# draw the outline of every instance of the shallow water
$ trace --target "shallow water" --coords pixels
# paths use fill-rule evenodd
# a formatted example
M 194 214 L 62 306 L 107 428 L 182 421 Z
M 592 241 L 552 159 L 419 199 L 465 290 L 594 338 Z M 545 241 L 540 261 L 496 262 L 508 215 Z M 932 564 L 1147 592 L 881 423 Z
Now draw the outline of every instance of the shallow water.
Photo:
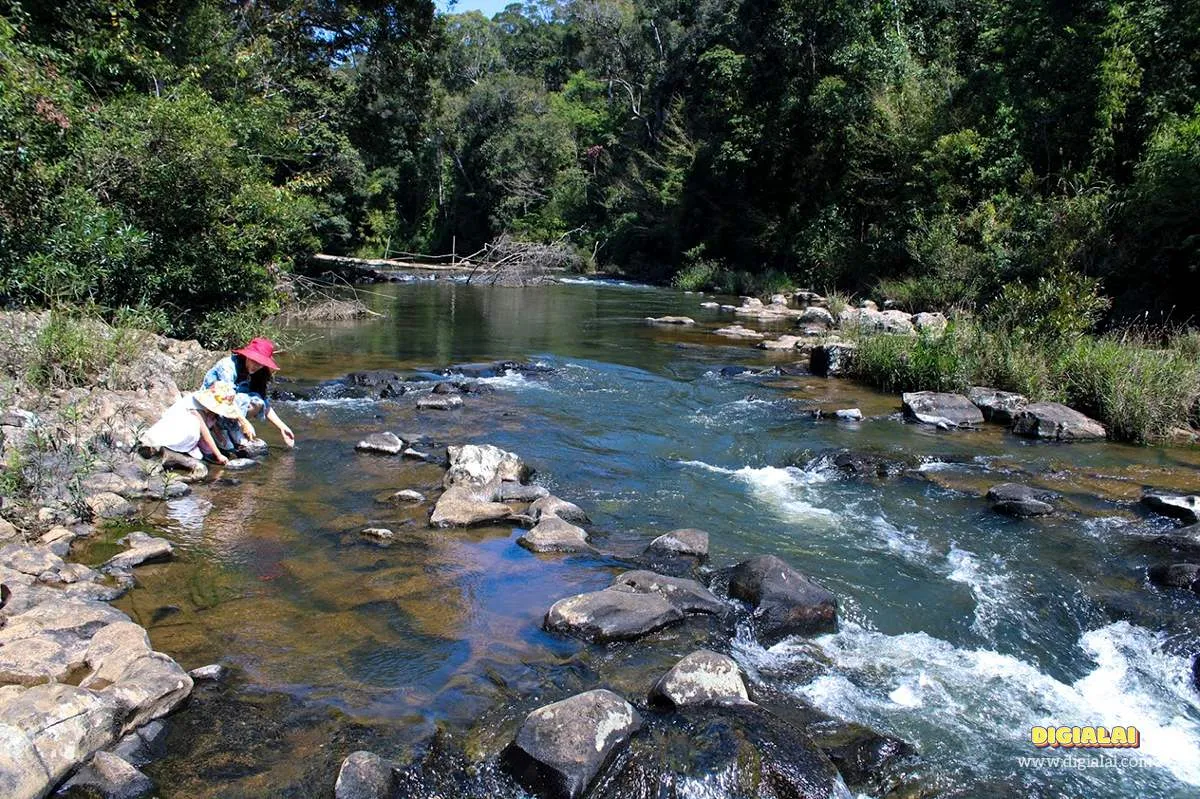
M 661 671 L 713 633 L 686 625 L 635 644 L 593 646 L 543 633 L 540 618 L 557 598 L 606 586 L 621 565 L 606 556 L 535 556 L 518 547 L 512 526 L 445 532 L 425 528 L 429 506 L 395 507 L 377 498 L 405 487 L 434 496 L 443 471 L 432 465 L 359 455 L 352 445 L 368 431 L 391 430 L 434 452 L 453 442 L 493 443 L 516 452 L 539 471 L 536 480 L 589 512 L 594 543 L 609 553 L 632 555 L 665 530 L 691 525 L 711 531 L 714 567 L 764 552 L 777 554 L 833 589 L 841 601 L 842 629 L 811 642 L 785 641 L 766 651 L 742 634 L 726 646 L 753 677 L 834 714 L 904 738 L 920 750 L 919 782 L 949 795 L 1194 796 L 1200 788 L 1200 696 L 1190 684 L 1190 656 L 1200 650 L 1200 597 L 1148 587 L 1144 569 L 1158 559 L 1152 540 L 1172 527 L 1132 505 L 1145 486 L 1197 491 L 1199 458 L 1193 449 L 1141 449 L 1109 444 L 1058 446 L 1019 441 L 998 430 L 946 435 L 891 419 L 899 401 L 847 383 L 800 376 L 771 379 L 721 377 L 721 366 L 789 364 L 794 359 L 710 335 L 730 315 L 699 309 L 700 296 L 644 287 L 585 283 L 516 290 L 419 281 L 374 289 L 382 319 L 305 329 L 308 342 L 284 356 L 285 371 L 302 388 L 362 368 L 422 370 L 493 359 L 532 360 L 552 368 L 545 375 L 483 378 L 495 391 L 468 397 L 462 410 L 417 412 L 411 395 L 392 401 L 336 400 L 278 403 L 301 442 L 293 453 L 275 447 L 264 466 L 238 475 L 240 485 L 208 485 L 159 509 L 163 531 L 179 545 L 176 562 L 139 569 L 139 586 L 120 605 L 148 627 L 154 644 L 190 667 L 221 661 L 234 670 L 227 686 L 199 688 L 191 709 L 174 719 L 167 757 L 150 769 L 164 796 L 303 795 L 329 791 L 341 757 L 361 746 L 404 760 L 440 727 L 479 759 L 497 753 L 528 709 L 601 684 L 638 701 Z M 1030 725 L 1138 725 L 1140 768 L 1040 769 L 1017 758 L 1047 756 L 1029 744 Z M 805 469 L 806 454 L 832 447 L 894 451 L 923 459 L 921 474 L 883 482 L 848 481 L 825 469 Z M 1015 478 L 1061 491 L 1063 512 L 1046 520 L 1018 521 L 994 515 L 980 497 L 989 485 Z M 859 424 L 814 419 L 811 410 L 859 406 L 869 418 Z M 645 325 L 642 317 L 685 313 L 702 323 L 693 330 Z M 357 536 L 369 524 L 396 530 L 395 545 L 380 549 Z

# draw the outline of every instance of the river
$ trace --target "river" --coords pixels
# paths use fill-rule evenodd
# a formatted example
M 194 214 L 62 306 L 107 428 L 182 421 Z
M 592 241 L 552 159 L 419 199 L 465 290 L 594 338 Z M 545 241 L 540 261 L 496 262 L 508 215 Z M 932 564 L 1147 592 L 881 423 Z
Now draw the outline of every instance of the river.
M 641 642 L 600 647 L 541 632 L 541 617 L 556 599 L 609 584 L 621 554 L 634 554 L 655 536 L 677 527 L 700 527 L 712 533 L 711 564 L 720 567 L 761 552 L 776 554 L 833 590 L 841 604 L 839 632 L 764 649 L 743 633 L 726 645 L 753 681 L 912 743 L 921 755 L 910 777 L 937 796 L 1186 797 L 1200 792 L 1200 696 L 1191 685 L 1190 655 L 1200 650 L 1200 597 L 1150 588 L 1145 569 L 1159 560 L 1153 541 L 1173 526 L 1134 505 L 1143 487 L 1200 491 L 1195 449 L 1030 443 L 998 430 L 946 434 L 897 421 L 898 398 L 802 374 L 769 378 L 722 376 L 726 365 L 770 366 L 795 360 L 713 336 L 709 331 L 729 315 L 699 309 L 700 296 L 618 283 L 582 283 L 516 290 L 419 281 L 371 288 L 370 301 L 383 318 L 302 328 L 301 343 L 281 357 L 288 388 L 305 388 L 357 369 L 383 368 L 414 372 L 498 358 L 537 362 L 549 371 L 481 378 L 494 391 L 468 395 L 462 410 L 416 411 L 411 395 L 383 401 L 341 398 L 277 403 L 300 441 L 293 453 L 274 447 L 264 466 L 160 507 L 161 532 L 178 544 L 177 560 L 139 570 L 139 586 L 118 604 L 149 629 L 153 644 L 189 668 L 220 661 L 233 675 L 219 686 L 198 686 L 190 707 L 171 719 L 164 758 L 148 768 L 164 797 L 329 795 L 340 758 L 361 747 L 404 762 L 441 729 L 477 759 L 496 754 L 531 708 L 602 683 L 640 702 L 650 681 L 694 645 L 689 633 L 666 631 Z M 399 507 L 378 500 L 403 487 L 434 495 L 443 471 L 435 465 L 356 454 L 354 442 L 379 429 L 439 446 L 456 442 L 492 443 L 517 453 L 538 470 L 536 481 L 589 512 L 593 542 L 611 556 L 536 556 L 517 546 L 513 526 L 435 532 L 425 526 L 429 506 Z M 1137 767 L 1074 769 L 1021 761 L 1046 755 L 1028 742 L 1031 725 L 1136 725 L 1142 734 Z M 842 447 L 907 455 L 921 462 L 919 475 L 880 481 L 851 480 L 808 462 L 822 450 Z M 1054 488 L 1063 495 L 1052 518 L 1019 521 L 994 514 L 980 496 L 990 484 L 1016 479 Z M 814 418 L 811 410 L 859 407 L 868 418 L 857 424 Z M 646 325 L 644 316 L 687 314 L 702 323 L 694 330 Z M 381 549 L 357 535 L 368 524 L 396 530 L 396 545 Z

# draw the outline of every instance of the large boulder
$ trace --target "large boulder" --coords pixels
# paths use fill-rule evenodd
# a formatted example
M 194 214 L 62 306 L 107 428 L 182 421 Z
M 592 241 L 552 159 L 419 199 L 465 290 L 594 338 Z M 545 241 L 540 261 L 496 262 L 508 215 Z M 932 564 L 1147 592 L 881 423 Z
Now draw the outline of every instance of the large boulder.
M 448 487 L 455 485 L 467 485 L 478 490 L 488 486 L 493 494 L 501 481 L 525 482 L 533 471 L 515 454 L 491 445 L 470 445 L 447 446 L 448 469 L 443 484 Z
M 707 650 L 699 650 L 686 656 L 678 662 L 650 690 L 650 700 L 680 707 L 709 704 L 745 703 L 749 701 L 748 693 L 737 663 L 730 657 Z
M 856 345 L 850 342 L 834 341 L 828 341 L 813 348 L 810 353 L 810 372 L 816 376 L 833 377 L 845 374 L 850 370 L 856 349 Z
M 670 556 L 687 556 L 702 560 L 707 559 L 709 546 L 709 533 L 703 530 L 691 528 L 681 528 L 669 532 L 654 539 L 646 548 L 646 554 Z
M 1192 563 L 1176 563 L 1154 566 L 1149 571 L 1149 578 L 1152 583 L 1161 587 L 1189 588 L 1200 594 L 1200 564 Z
M 967 397 L 982 411 L 985 420 L 996 424 L 1012 425 L 1016 417 L 1028 404 L 1028 399 L 1021 394 L 1003 391 L 987 387 L 973 386 L 968 389 Z
M 573 552 L 589 550 L 588 537 L 585 530 L 556 516 L 546 515 L 537 524 L 518 539 L 520 545 L 534 552 Z
M 747 601 L 754 609 L 752 617 L 757 637 L 765 644 L 771 644 L 791 635 L 807 635 L 837 631 L 837 601 L 833 594 L 775 556 L 763 555 L 739 563 L 730 575 L 729 592 L 730 597 Z
M 1054 492 L 1034 489 L 1020 484 L 1004 483 L 991 487 L 987 493 L 987 498 L 996 512 L 1019 518 L 1026 518 L 1047 515 L 1053 512 L 1054 508 L 1047 500 L 1055 496 Z
M 546 630 L 598 642 L 634 639 L 684 619 L 684 612 L 657 592 L 638 593 L 610 588 L 604 590 L 581 594 L 563 599 L 555 603 L 546 614 L 543 625 Z
M 511 516 L 513 511 L 509 505 L 490 501 L 491 491 L 481 493 L 473 490 L 467 485 L 452 485 L 444 491 L 436 503 L 430 518 L 430 525 L 437 528 L 466 527 L 503 521 Z
M 965 428 L 975 428 L 981 426 L 984 420 L 982 412 L 965 396 L 949 393 L 924 391 L 903 393 L 902 398 L 903 411 L 906 419 L 946 429 Z
M 336 799 L 390 799 L 393 793 L 395 775 L 392 765 L 376 754 L 366 751 L 356 751 L 347 756 L 341 765 L 334 787 Z
M 695 580 L 668 576 L 645 570 L 634 570 L 618 575 L 614 580 L 612 587 L 618 590 L 644 594 L 653 593 L 659 594 L 684 613 L 702 613 L 720 615 L 726 611 L 726 605 L 708 589 Z
M 503 761 L 506 768 L 532 792 L 554 799 L 577 799 L 583 795 L 608 762 L 642 726 L 642 719 L 635 709 L 621 697 L 607 690 L 598 688 L 534 710 L 526 717 L 513 742 L 504 752 Z
M 1081 413 L 1059 403 L 1047 402 L 1031 403 L 1016 414 L 1012 430 L 1015 434 L 1025 437 L 1047 440 L 1068 441 L 1097 440 L 1106 438 L 1107 432 L 1103 425 Z
M 1141 499 L 1141 504 L 1155 513 L 1184 521 L 1188 525 L 1200 522 L 1200 496 L 1190 495 L 1172 495 L 1154 492 L 1146 492 Z

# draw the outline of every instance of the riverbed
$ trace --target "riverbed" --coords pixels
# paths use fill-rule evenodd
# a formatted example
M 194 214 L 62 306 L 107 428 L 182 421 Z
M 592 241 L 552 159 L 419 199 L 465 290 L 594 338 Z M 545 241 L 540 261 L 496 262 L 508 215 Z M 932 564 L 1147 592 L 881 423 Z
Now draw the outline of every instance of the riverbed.
M 699 308 L 700 295 L 614 282 L 588 282 L 519 289 L 419 281 L 371 288 L 368 298 L 382 318 L 303 327 L 299 346 L 281 357 L 287 389 L 303 390 L 355 370 L 387 368 L 425 378 L 450 365 L 508 359 L 545 368 L 472 379 L 488 389 L 451 411 L 417 410 L 412 394 L 381 401 L 345 397 L 278 402 L 277 409 L 298 434 L 294 452 L 274 446 L 264 465 L 155 508 L 160 533 L 176 543 L 177 561 L 143 568 L 137 588 L 116 604 L 148 628 L 154 646 L 189 668 L 219 661 L 232 671 L 223 684 L 198 687 L 190 707 L 172 719 L 164 757 L 148 769 L 163 797 L 328 795 L 341 757 L 362 747 L 402 762 L 422 754 L 439 730 L 477 762 L 488 763 L 531 708 L 601 684 L 640 702 L 650 682 L 704 636 L 686 626 L 637 642 L 603 647 L 542 632 L 542 615 L 559 597 L 600 588 L 655 536 L 677 527 L 699 527 L 711 532 L 710 563 L 718 568 L 759 553 L 777 554 L 833 591 L 840 598 L 840 631 L 764 649 L 742 630 L 725 646 L 756 684 L 784 692 L 827 713 L 904 739 L 919 751 L 910 780 L 945 796 L 1193 797 L 1200 787 L 1200 696 L 1191 684 L 1191 656 L 1200 650 L 1200 596 L 1150 587 L 1145 570 L 1162 559 L 1154 542 L 1174 525 L 1136 507 L 1143 487 L 1200 493 L 1200 456 L 1195 448 L 1138 448 L 1108 443 L 1057 445 L 1020 440 L 999 429 L 947 433 L 900 422 L 898 398 L 794 369 L 795 355 L 770 353 L 711 335 L 730 315 Z M 438 465 L 355 453 L 356 440 L 385 429 L 436 452 L 447 443 L 490 443 L 517 453 L 538 471 L 534 481 L 587 510 L 598 555 L 538 556 L 519 547 L 514 525 L 446 531 L 427 528 L 429 504 L 395 505 L 380 500 L 409 487 L 434 500 L 444 471 Z M 1074 769 L 1021 760 L 1046 756 L 1028 741 L 1032 725 L 1137 725 L 1142 737 L 1136 767 Z M 1059 512 L 1042 520 L 997 516 L 981 498 L 989 485 L 1010 480 L 1057 490 Z M 886 480 L 847 479 L 815 456 L 834 447 L 903 455 L 915 464 L 910 474 Z M 398 534 L 392 546 L 381 548 L 358 535 L 367 526 L 385 526 Z M 649 326 L 645 316 L 691 315 L 696 327 Z M 813 412 L 861 408 L 863 422 L 841 422 Z M 725 366 L 773 367 L 782 374 L 733 376 Z

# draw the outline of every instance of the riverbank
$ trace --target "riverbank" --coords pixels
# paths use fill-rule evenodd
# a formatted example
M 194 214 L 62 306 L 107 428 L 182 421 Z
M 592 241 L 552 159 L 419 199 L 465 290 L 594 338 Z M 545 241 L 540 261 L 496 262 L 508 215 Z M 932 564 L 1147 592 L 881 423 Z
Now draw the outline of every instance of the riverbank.
M 145 505 L 188 494 L 190 487 L 133 454 L 136 437 L 178 397 L 181 385 L 188 390 L 218 354 L 184 342 L 55 313 L 0 313 L 0 395 L 3 399 L 0 534 L 0 724 L 5 744 L 0 760 L 0 794 L 17 799 L 44 797 L 65 781 L 109 795 L 136 795 L 151 786 L 140 770 L 164 730 L 159 720 L 188 700 L 194 677 L 167 655 L 152 650 L 146 630 L 110 604 L 136 585 L 135 567 L 172 557 L 173 548 L 168 541 L 135 530 Z M 93 567 L 66 560 L 75 544 L 94 536 L 101 524 L 124 525 L 128 532 L 119 539 L 120 551 Z

